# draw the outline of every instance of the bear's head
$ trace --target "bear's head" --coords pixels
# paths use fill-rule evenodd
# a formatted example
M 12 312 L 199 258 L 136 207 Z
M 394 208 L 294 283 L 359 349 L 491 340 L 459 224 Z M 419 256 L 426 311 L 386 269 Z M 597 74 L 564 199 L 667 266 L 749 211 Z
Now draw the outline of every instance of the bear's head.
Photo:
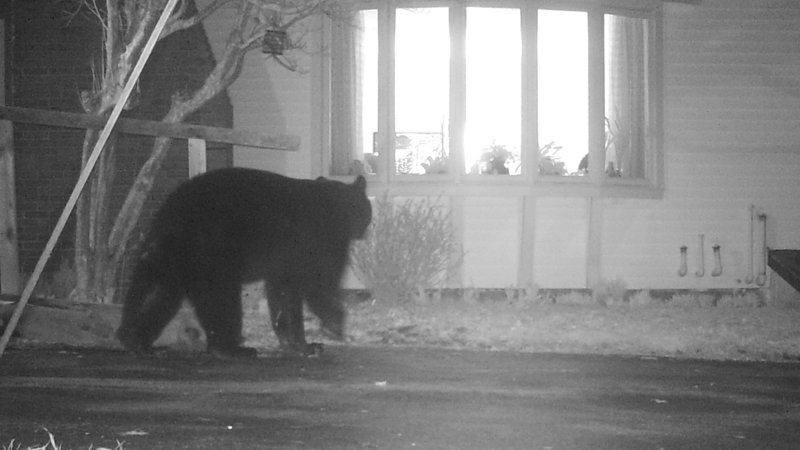
M 366 179 L 360 174 L 353 183 L 348 186 L 350 207 L 348 210 L 350 214 L 351 239 L 361 239 L 365 237 L 368 228 L 372 220 L 372 207 L 366 193 Z
M 321 177 L 316 178 L 316 182 L 324 185 L 326 190 L 333 195 L 337 210 L 345 214 L 347 223 L 348 233 L 347 238 L 351 240 L 356 239 L 363 239 L 372 220 L 372 207 L 366 192 L 366 180 L 363 175 L 359 175 L 352 184 L 347 184 Z

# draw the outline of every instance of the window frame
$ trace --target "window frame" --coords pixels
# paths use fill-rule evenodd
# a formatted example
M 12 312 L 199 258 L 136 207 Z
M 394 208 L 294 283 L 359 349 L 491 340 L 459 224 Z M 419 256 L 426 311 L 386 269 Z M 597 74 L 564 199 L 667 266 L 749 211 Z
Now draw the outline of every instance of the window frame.
M 402 195 L 451 194 L 473 195 L 596 196 L 640 198 L 662 198 L 664 187 L 663 127 L 663 8 L 659 0 L 358 0 L 350 3 L 354 9 L 377 9 L 379 38 L 378 53 L 378 120 L 377 140 L 380 151 L 378 174 L 370 175 L 370 185 L 376 189 L 390 188 Z M 610 178 L 601 170 L 591 170 L 583 177 L 539 175 L 538 170 L 538 153 L 523 150 L 538 147 L 537 62 L 537 22 L 539 9 L 573 10 L 586 12 L 588 23 L 588 121 L 589 167 L 604 167 L 605 159 L 604 15 L 612 14 L 645 19 L 648 24 L 646 52 L 647 80 L 647 122 L 644 178 Z M 394 71 L 394 29 L 396 8 L 450 7 L 450 143 L 447 174 L 429 174 L 419 175 L 397 174 L 394 165 Z M 483 175 L 466 173 L 463 141 L 466 110 L 466 93 L 466 35 L 467 11 L 469 7 L 515 8 L 520 10 L 521 58 L 521 133 L 520 140 L 522 172 L 518 175 Z M 315 102 L 322 112 L 319 122 L 319 156 L 316 173 L 334 178 L 347 178 L 331 174 L 330 159 L 332 150 L 330 136 L 331 113 L 330 52 L 321 52 L 319 61 L 312 68 L 321 88 Z M 332 23 L 323 18 L 321 49 L 330 40 Z

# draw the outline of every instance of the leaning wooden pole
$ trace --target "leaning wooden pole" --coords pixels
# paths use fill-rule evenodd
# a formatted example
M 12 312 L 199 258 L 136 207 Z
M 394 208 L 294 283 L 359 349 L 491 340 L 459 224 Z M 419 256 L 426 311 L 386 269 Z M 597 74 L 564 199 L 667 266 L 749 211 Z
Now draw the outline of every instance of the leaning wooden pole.
M 159 19 L 126 83 L 120 96 L 79 176 L 78 180 L 35 267 L 33 272 L 24 289 L 0 341 L 0 357 L 2 357 L 9 340 L 36 285 L 66 224 L 91 173 L 137 81 L 162 31 L 178 0 L 169 0 Z

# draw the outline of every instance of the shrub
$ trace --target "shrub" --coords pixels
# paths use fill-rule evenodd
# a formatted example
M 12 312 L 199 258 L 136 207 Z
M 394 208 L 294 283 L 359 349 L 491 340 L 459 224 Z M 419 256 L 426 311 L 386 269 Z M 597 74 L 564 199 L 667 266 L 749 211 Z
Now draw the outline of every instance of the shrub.
M 407 301 L 422 289 L 429 289 L 442 284 L 447 271 L 461 264 L 463 253 L 455 235 L 448 211 L 429 199 L 409 199 L 397 205 L 385 194 L 375 205 L 375 215 L 366 239 L 356 242 L 352 249 L 352 261 L 356 276 L 377 299 Z
M 655 305 L 660 302 L 651 295 L 649 290 L 641 290 L 631 295 L 629 300 L 629 304 L 633 306 L 650 306 Z
M 618 278 L 613 280 L 607 279 L 602 280 L 595 285 L 592 290 L 592 296 L 595 301 L 600 304 L 606 306 L 625 304 L 627 287 L 625 282 L 621 279 Z

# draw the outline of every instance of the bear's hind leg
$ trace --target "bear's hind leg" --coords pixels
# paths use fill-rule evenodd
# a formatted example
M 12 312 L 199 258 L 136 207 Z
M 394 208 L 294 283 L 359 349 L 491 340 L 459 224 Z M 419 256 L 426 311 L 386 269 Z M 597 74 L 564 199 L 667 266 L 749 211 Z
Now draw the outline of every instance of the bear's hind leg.
M 210 281 L 199 293 L 190 294 L 189 298 L 194 307 L 196 316 L 206 333 L 207 341 L 207 351 L 217 358 L 224 359 L 235 357 L 253 357 L 258 356 L 256 350 L 242 346 L 242 318 L 241 287 L 239 283 L 227 282 L 218 280 Z

